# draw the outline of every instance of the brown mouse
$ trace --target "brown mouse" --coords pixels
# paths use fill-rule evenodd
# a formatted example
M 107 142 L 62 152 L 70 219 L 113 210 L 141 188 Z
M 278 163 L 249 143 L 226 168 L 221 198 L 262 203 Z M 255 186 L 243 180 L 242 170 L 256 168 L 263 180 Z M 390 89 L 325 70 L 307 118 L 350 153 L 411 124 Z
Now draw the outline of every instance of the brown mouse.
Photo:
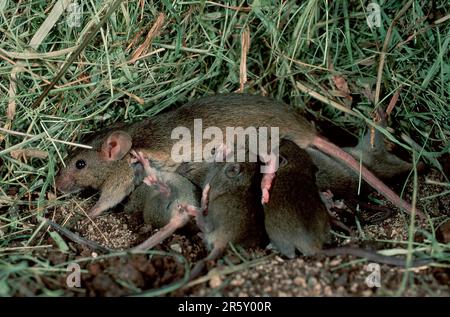
M 134 250 L 144 250 L 152 248 L 174 233 L 178 229 L 185 226 L 189 221 L 196 214 L 182 208 L 181 205 L 190 205 L 194 213 L 199 207 L 200 196 L 197 187 L 185 177 L 173 172 L 169 172 L 159 171 L 151 167 L 148 161 L 141 152 L 136 152 L 132 149 L 132 155 L 138 160 L 144 171 L 143 180 L 145 187 L 139 186 L 130 197 L 129 205 L 125 207 L 125 211 L 131 208 L 142 208 L 144 216 L 144 221 L 157 228 L 161 228 L 158 232 L 134 248 Z
M 315 178 L 316 168 L 306 151 L 298 147 L 292 141 L 282 140 L 279 148 L 280 164 L 273 182 L 270 201 L 264 206 L 265 228 L 272 244 L 284 255 L 291 258 L 295 257 L 296 249 L 305 255 L 311 255 L 322 249 L 324 243 L 328 242 L 330 235 L 330 222 L 327 210 L 319 195 L 319 190 L 316 185 Z
M 386 264 L 400 266 L 405 265 L 405 259 L 384 256 L 372 251 L 349 247 L 341 247 L 322 250 L 323 245 L 328 242 L 330 233 L 330 224 L 327 211 L 319 195 L 314 176 L 315 168 L 308 154 L 290 141 L 282 141 L 279 154 L 283 156 L 275 177 L 270 201 L 263 207 L 259 199 L 261 191 L 259 185 L 262 178 L 258 164 L 246 162 L 242 163 L 217 163 L 210 165 L 202 195 L 202 208 L 198 209 L 196 221 L 203 234 L 207 246 L 210 251 L 209 255 L 195 265 L 191 272 L 190 280 L 199 276 L 208 261 L 214 261 L 221 257 L 230 242 L 240 244 L 245 247 L 265 246 L 269 239 L 278 248 L 281 253 L 289 257 L 294 257 L 296 248 L 305 255 L 351 255 Z M 411 262 L 414 267 L 432 262 L 427 259 Z M 260 215 L 264 211 L 264 220 Z
M 203 234 L 208 247 L 211 251 L 208 257 L 198 263 L 191 272 L 191 279 L 199 275 L 209 260 L 215 260 L 223 254 L 229 242 L 241 244 L 248 247 L 261 246 L 267 243 L 266 229 L 272 242 L 287 256 L 292 257 L 297 247 L 304 255 L 313 254 L 330 256 L 337 255 L 351 255 L 364 258 L 376 262 L 399 266 L 405 265 L 404 259 L 380 255 L 375 252 L 358 248 L 342 247 L 320 250 L 323 244 L 328 238 L 329 224 L 315 187 L 313 171 L 309 157 L 291 142 L 282 141 L 280 153 L 283 157 L 274 182 L 272 198 L 264 209 L 265 219 L 262 218 L 262 206 L 259 202 L 261 177 L 258 164 L 252 163 L 209 163 L 205 186 L 202 195 L 202 207 L 197 207 L 198 196 L 188 194 L 195 191 L 192 184 L 169 180 L 173 178 L 188 181 L 175 173 L 161 173 L 157 176 L 169 189 L 169 196 L 165 195 L 166 191 L 161 191 L 156 188 L 139 186 L 134 195 L 141 189 L 154 191 L 154 195 L 142 205 L 142 198 L 137 206 L 143 207 L 153 223 L 163 227 L 160 231 L 139 246 L 134 250 L 142 250 L 155 246 L 194 217 Z M 110 250 L 74 234 L 51 221 L 46 222 L 74 241 L 83 244 L 102 252 L 109 252 Z M 298 200 L 315 202 L 310 214 L 300 213 L 295 208 L 291 208 L 292 204 L 299 206 Z M 148 162 L 142 155 L 137 155 L 147 176 L 153 179 L 158 171 L 150 170 Z M 431 259 L 412 261 L 412 267 L 432 263 Z M 171 196 L 180 185 L 183 193 L 185 188 L 191 188 L 187 194 Z M 155 200 L 165 201 L 168 205 L 153 205 Z M 298 179 L 309 185 L 312 191 L 306 186 L 298 186 Z M 137 170 L 136 174 L 141 175 L 142 171 L 139 166 L 131 165 Z M 190 200 L 195 202 L 191 205 L 187 204 Z M 173 197 L 183 197 L 177 201 Z M 300 203 L 302 210 L 306 205 Z M 302 237 L 309 240 L 301 241 Z M 289 188 L 296 188 L 290 192 Z
M 261 194 L 260 186 L 261 174 L 257 163 L 245 162 L 241 163 L 215 163 L 210 166 L 203 192 L 203 208 L 196 217 L 197 224 L 202 232 L 205 243 L 210 252 L 208 256 L 194 267 L 191 273 L 191 279 L 199 275 L 204 267 L 206 262 L 218 259 L 225 251 L 229 243 L 237 244 L 247 247 L 265 246 L 268 242 L 264 226 L 264 218 L 263 209 L 259 198 Z
M 127 154 L 131 148 L 142 151 L 146 157 L 151 159 L 153 166 L 168 171 L 175 171 L 180 164 L 172 160 L 171 155 L 174 145 L 178 142 L 176 138 L 172 139 L 172 133 L 178 127 L 186 127 L 189 131 L 194 131 L 194 119 L 202 119 L 202 127 L 217 127 L 223 131 L 228 127 L 278 127 L 280 138 L 291 140 L 304 149 L 315 148 L 342 161 L 354 171 L 360 172 L 360 164 L 349 154 L 333 144 L 320 137 L 304 117 L 298 114 L 290 107 L 283 103 L 267 97 L 243 94 L 225 94 L 206 97 L 194 100 L 175 110 L 132 124 L 124 126 L 106 135 L 101 135 L 92 142 L 93 150 L 80 150 L 70 158 L 66 168 L 61 170 L 56 180 L 57 187 L 63 192 L 67 192 L 86 187 L 93 187 L 101 191 L 100 199 L 91 212 L 91 216 L 95 216 L 117 204 L 129 194 L 134 188 L 134 178 L 128 162 L 129 158 Z M 373 187 L 397 206 L 411 213 L 412 207 L 385 185 L 363 166 L 361 170 L 362 177 Z M 191 148 L 191 153 L 202 153 L 202 145 L 192 141 Z M 262 187 L 270 188 L 270 174 L 268 184 L 263 181 Z

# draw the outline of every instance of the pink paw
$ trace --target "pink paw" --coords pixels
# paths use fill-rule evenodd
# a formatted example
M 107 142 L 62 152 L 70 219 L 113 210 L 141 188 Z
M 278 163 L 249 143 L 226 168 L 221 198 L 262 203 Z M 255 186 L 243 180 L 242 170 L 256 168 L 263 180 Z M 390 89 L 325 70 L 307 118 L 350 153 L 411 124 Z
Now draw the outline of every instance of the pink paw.
M 202 209 L 198 207 L 184 203 L 180 203 L 177 207 L 180 212 L 185 212 L 191 216 L 193 217 L 197 217 L 202 213 Z
M 207 211 L 208 203 L 209 203 L 209 199 L 210 183 L 206 184 L 202 192 L 201 202 L 201 206 L 203 210 Z
M 263 189 L 262 193 L 262 197 L 261 202 L 263 205 L 268 203 L 270 198 L 269 191 L 268 189 Z
M 273 181 L 275 177 L 275 173 L 265 173 L 263 177 L 261 183 L 262 196 L 261 203 L 263 204 L 267 204 L 269 201 L 270 197 L 269 192 L 272 186 Z
M 146 159 L 141 151 L 138 152 L 134 150 L 131 150 L 130 152 L 132 156 L 130 159 L 130 162 L 133 163 L 137 162 L 141 163 L 144 167 L 149 167 L 149 164 L 147 159 Z

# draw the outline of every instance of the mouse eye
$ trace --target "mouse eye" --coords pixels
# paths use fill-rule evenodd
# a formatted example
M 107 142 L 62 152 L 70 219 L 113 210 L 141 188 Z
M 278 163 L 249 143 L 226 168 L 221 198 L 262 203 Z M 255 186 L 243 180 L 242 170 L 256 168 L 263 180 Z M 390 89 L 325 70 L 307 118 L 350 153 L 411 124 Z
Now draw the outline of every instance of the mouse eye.
M 225 170 L 226 177 L 233 178 L 240 174 L 240 165 L 238 164 L 232 164 L 228 166 L 227 166 Z
M 86 165 L 85 161 L 83 160 L 77 160 L 75 164 L 76 168 L 79 169 L 83 169 Z

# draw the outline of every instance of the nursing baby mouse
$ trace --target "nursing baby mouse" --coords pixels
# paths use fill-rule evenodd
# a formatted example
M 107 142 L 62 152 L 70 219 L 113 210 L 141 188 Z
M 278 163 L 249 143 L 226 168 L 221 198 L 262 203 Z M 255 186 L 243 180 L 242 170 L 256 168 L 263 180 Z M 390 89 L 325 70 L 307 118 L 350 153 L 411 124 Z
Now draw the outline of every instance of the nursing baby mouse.
M 148 161 L 141 152 L 136 152 L 132 150 L 132 154 L 142 167 L 144 171 L 143 180 L 145 187 L 139 186 L 137 192 L 135 191 L 130 197 L 129 205 L 125 207 L 125 212 L 131 208 L 140 208 L 143 213 L 145 222 L 161 230 L 134 248 L 134 250 L 143 250 L 150 249 L 160 243 L 173 234 L 176 230 L 185 226 L 190 221 L 192 217 L 197 215 L 196 211 L 199 207 L 200 196 L 199 191 L 195 185 L 186 178 L 176 173 L 170 172 L 159 171 L 151 167 Z M 186 209 L 181 206 L 189 205 L 191 209 Z
M 290 258 L 295 257 L 296 249 L 304 255 L 311 255 L 322 249 L 324 243 L 328 242 L 330 237 L 330 222 L 327 210 L 319 195 L 319 190 L 316 185 L 315 180 L 316 168 L 308 154 L 290 141 L 282 140 L 279 148 L 280 162 L 272 188 L 271 200 L 264 207 L 265 227 L 271 242 L 282 254 Z
M 210 251 L 209 255 L 195 266 L 191 273 L 191 279 L 199 275 L 207 262 L 218 259 L 226 250 L 229 243 L 237 244 L 247 247 L 265 246 L 269 241 L 264 227 L 264 212 L 259 198 L 261 193 L 259 185 L 261 181 L 260 166 L 256 163 L 229 163 L 218 163 L 212 164 L 206 179 L 206 184 L 203 191 L 204 207 L 197 215 L 196 220 L 201 231 L 207 247 Z

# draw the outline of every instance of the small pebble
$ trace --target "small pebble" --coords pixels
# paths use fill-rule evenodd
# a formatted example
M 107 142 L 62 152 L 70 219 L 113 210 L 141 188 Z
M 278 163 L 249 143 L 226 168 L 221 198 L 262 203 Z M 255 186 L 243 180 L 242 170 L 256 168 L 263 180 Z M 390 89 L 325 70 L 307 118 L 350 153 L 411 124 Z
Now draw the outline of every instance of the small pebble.
M 245 282 L 244 278 L 243 278 L 239 275 L 237 276 L 236 277 L 236 278 L 232 280 L 230 284 L 234 286 L 242 286 Z
M 180 244 L 176 243 L 171 245 L 170 244 L 170 248 L 174 251 L 180 253 L 182 253 L 182 250 Z
M 212 288 L 217 288 L 221 286 L 222 284 L 222 279 L 220 275 L 218 274 L 214 274 L 211 278 L 209 282 L 209 286 Z
M 300 287 L 306 288 L 304 287 L 308 286 L 306 284 L 306 280 L 302 277 L 299 276 L 294 279 L 294 284 Z

